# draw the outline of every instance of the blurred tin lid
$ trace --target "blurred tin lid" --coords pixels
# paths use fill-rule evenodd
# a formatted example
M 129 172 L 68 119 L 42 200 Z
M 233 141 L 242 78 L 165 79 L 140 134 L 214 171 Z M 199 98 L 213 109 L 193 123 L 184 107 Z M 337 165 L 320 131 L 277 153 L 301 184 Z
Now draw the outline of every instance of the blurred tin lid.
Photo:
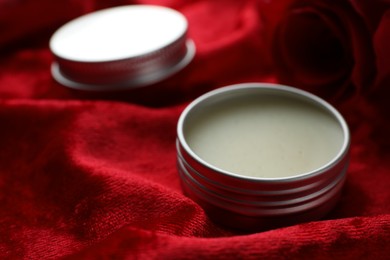
M 170 8 L 148 5 L 130 5 L 105 9 L 88 14 L 75 19 L 64 25 L 55 32 L 50 40 L 50 48 L 55 58 L 51 69 L 54 79 L 62 85 L 75 89 L 91 91 L 109 91 L 146 86 L 160 81 L 172 75 L 188 65 L 195 55 L 195 44 L 187 38 L 188 23 L 185 17 L 180 13 Z

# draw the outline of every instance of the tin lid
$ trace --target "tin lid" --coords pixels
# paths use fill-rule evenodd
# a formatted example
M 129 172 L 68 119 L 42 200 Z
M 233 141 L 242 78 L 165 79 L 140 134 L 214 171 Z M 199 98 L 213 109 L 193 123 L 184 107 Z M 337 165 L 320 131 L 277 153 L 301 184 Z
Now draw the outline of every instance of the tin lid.
M 92 91 L 108 91 L 147 86 L 162 80 L 181 70 L 193 59 L 195 52 L 195 44 L 187 38 L 188 23 L 186 19 L 181 13 L 169 8 L 150 5 L 130 5 L 101 10 L 80 17 L 67 23 L 56 31 L 50 40 L 50 48 L 55 58 L 51 69 L 53 78 L 64 86 L 76 89 Z

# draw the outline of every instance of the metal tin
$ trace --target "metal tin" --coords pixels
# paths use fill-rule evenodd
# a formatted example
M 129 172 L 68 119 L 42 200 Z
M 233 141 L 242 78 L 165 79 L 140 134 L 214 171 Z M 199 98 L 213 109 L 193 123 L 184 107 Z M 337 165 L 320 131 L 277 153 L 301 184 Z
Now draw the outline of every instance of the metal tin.
M 177 129 L 177 162 L 178 170 L 184 192 L 191 198 L 200 204 L 214 221 L 230 227 L 247 230 L 261 230 L 319 219 L 329 212 L 337 202 L 344 183 L 348 166 L 350 137 L 348 127 L 345 121 L 338 111 L 325 101 L 307 92 L 294 88 L 275 84 L 257 83 L 245 83 L 222 88 L 209 92 L 195 100 L 181 113 Z M 250 96 L 254 93 L 258 94 L 265 93 L 271 93 L 301 100 L 321 109 L 334 118 L 342 131 L 343 137 L 343 142 L 339 151 L 330 162 L 313 171 L 307 172 L 289 177 L 275 178 L 263 178 L 246 176 L 223 170 L 203 160 L 191 149 L 186 139 L 185 126 L 191 118 L 192 113 L 207 113 L 209 107 L 217 102 L 234 99 L 236 95 L 241 97 Z
M 55 58 L 51 69 L 53 78 L 63 85 L 74 89 L 92 91 L 109 91 L 127 89 L 151 85 L 167 78 L 184 68 L 193 58 L 195 54 L 195 46 L 192 40 L 187 39 L 188 24 L 186 18 L 178 12 L 172 9 L 160 6 L 144 5 L 131 5 L 105 9 L 82 16 L 64 25 L 55 32 L 50 41 L 50 48 Z

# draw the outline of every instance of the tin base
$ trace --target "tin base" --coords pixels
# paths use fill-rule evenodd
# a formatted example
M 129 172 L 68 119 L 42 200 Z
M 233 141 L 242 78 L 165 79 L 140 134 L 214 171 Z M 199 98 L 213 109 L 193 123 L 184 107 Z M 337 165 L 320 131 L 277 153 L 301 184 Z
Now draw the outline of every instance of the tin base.
M 338 185 L 339 187 L 332 197 L 325 202 L 318 206 L 307 210 L 292 214 L 279 215 L 273 216 L 253 216 L 245 215 L 221 208 L 206 201 L 198 197 L 181 179 L 181 185 L 185 195 L 192 199 L 202 207 L 213 222 L 227 228 L 251 233 L 269 230 L 313 221 L 317 221 L 325 217 L 335 206 L 339 200 L 342 191 L 341 187 L 343 186 L 344 181 Z

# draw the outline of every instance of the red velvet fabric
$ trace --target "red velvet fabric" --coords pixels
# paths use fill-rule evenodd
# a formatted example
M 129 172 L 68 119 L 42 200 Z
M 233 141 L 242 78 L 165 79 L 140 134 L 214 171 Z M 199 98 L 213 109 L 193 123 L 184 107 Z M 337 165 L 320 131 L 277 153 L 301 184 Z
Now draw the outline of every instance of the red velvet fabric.
M 164 0 L 114 1 L 92 0 L 83 1 L 65 0 L 0 0 L 0 258 L 18 259 L 87 258 L 193 259 L 202 258 L 271 258 L 326 259 L 333 258 L 388 259 L 390 255 L 390 164 L 389 54 L 390 33 L 389 4 L 385 1 L 348 1 L 220 0 L 206 1 Z M 201 93 L 229 84 L 254 81 L 281 82 L 309 90 L 331 101 L 347 119 L 352 134 L 351 159 L 347 181 L 340 201 L 332 212 L 322 220 L 250 234 L 228 229 L 211 222 L 200 206 L 182 194 L 175 164 L 176 121 L 187 103 Z M 189 20 L 189 36 L 196 42 L 197 52 L 194 62 L 179 74 L 154 86 L 124 93 L 99 95 L 74 91 L 61 86 L 50 77 L 50 65 L 53 59 L 48 48 L 49 37 L 61 24 L 84 13 L 110 6 L 135 3 L 165 5 L 181 11 Z

